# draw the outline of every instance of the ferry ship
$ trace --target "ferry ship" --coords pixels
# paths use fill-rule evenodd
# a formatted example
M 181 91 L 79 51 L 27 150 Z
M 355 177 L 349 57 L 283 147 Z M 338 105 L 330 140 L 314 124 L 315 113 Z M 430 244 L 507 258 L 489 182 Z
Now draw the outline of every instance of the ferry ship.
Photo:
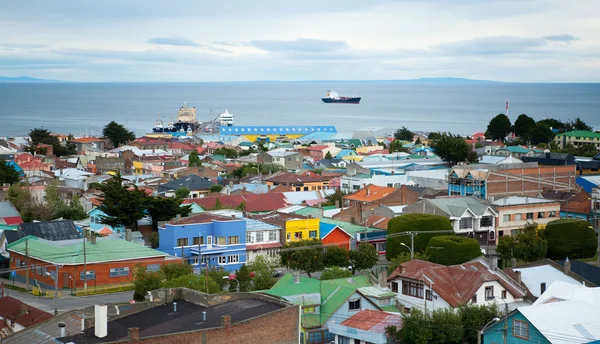
M 233 126 L 233 114 L 229 113 L 227 109 L 222 113 L 218 116 L 218 121 L 220 126 Z
M 170 120 L 166 126 L 164 126 L 164 122 L 159 118 L 157 121 L 153 130 L 154 133 L 169 133 L 190 134 L 195 132 L 199 130 L 201 123 L 197 120 L 196 115 L 196 107 L 188 107 L 187 103 L 185 103 L 178 111 L 177 117 L 176 121 Z
M 333 91 L 327 91 L 325 97 L 321 99 L 325 103 L 333 103 L 354 104 L 359 104 L 361 99 L 361 97 L 357 97 L 339 96 L 337 92 Z

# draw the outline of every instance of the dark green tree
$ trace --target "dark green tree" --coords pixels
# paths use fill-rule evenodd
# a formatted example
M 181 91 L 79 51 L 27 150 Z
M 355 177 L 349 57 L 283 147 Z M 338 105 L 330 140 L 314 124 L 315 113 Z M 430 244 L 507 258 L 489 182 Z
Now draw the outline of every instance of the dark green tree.
M 432 234 L 420 233 L 414 237 L 414 249 L 415 253 L 424 253 L 431 238 L 437 236 L 453 234 L 453 229 L 449 219 L 443 216 L 426 214 L 407 214 L 391 219 L 388 224 L 388 236 L 386 246 L 386 259 L 391 260 L 397 256 L 408 251 L 401 243 L 410 247 L 411 243 L 410 236 L 406 235 L 402 236 L 394 236 L 390 237 L 390 235 L 398 233 L 428 231 L 447 231 L 447 233 L 434 233 Z
M 553 129 L 557 129 L 559 132 L 570 131 L 572 128 L 571 124 L 562 122 L 562 121 L 551 118 L 546 118 L 548 119 L 543 119 L 537 122 L 537 124 L 544 125 Z
M 69 142 L 64 146 L 60 144 L 59 140 L 56 136 L 52 136 L 50 132 L 46 129 L 39 128 L 35 128 L 30 131 L 29 136 L 31 140 L 32 144 L 31 150 L 36 151 L 36 146 L 40 144 L 45 144 L 53 146 L 53 153 L 57 156 L 72 155 L 76 153 L 76 147 Z
M 511 122 L 508 117 L 504 114 L 499 114 L 492 119 L 488 125 L 485 135 L 488 138 L 495 140 L 505 141 L 507 135 L 511 132 L 512 128 Z
M 209 276 L 201 275 L 188 274 L 177 277 L 173 279 L 168 279 L 162 283 L 162 288 L 186 288 L 203 292 L 211 294 L 218 293 L 222 291 L 217 283 Z M 208 291 L 206 287 L 207 287 L 208 285 Z
M 396 130 L 394 134 L 395 141 L 396 140 L 413 142 L 414 133 L 412 132 L 407 128 L 403 126 L 402 128 Z
M 237 151 L 236 150 L 231 148 L 230 148 L 223 147 L 219 148 L 213 152 L 213 155 L 222 155 L 229 159 L 234 159 L 238 157 L 239 156 Z
M 234 291 L 237 290 L 237 285 L 239 282 L 239 292 L 247 292 L 252 291 L 252 278 L 250 274 L 250 270 L 247 265 L 243 265 L 235 274 L 236 278 L 238 282 L 232 281 L 230 284 L 230 291 Z
M 359 245 L 357 250 L 350 251 L 350 265 L 352 268 L 352 273 L 353 275 L 356 271 L 370 269 L 377 263 L 378 259 L 378 254 L 375 246 L 366 242 L 364 242 Z
M 288 267 L 289 269 L 303 271 L 310 277 L 313 272 L 322 270 L 324 266 L 323 259 L 323 250 L 321 241 L 316 239 L 311 239 L 305 240 L 294 241 L 286 244 L 281 252 L 280 251 L 282 264 Z
M 106 138 L 112 143 L 114 147 L 119 147 L 119 145 L 135 140 L 135 134 L 131 131 L 127 130 L 124 126 L 114 121 L 112 121 L 104 127 L 102 134 Z
M 454 135 L 450 133 L 442 133 L 437 138 L 432 140 L 431 147 L 434 151 L 436 155 L 446 162 L 451 166 L 453 166 L 460 162 L 466 161 L 469 156 L 469 152 L 473 150 L 470 147 L 463 138 L 458 135 Z
M 63 202 L 63 206 L 57 209 L 56 217 L 71 220 L 82 220 L 88 218 L 88 216 L 80 202 L 80 197 L 76 192 L 73 196 L 71 201 L 67 204 Z
M 346 268 L 349 266 L 349 257 L 350 253 L 347 249 L 337 246 L 330 246 L 325 249 L 325 253 L 323 258 L 324 260 L 324 266 L 329 267 L 336 266 Z
M 332 156 L 330 151 L 328 151 L 325 156 L 324 159 L 333 159 L 333 156 Z
M 434 334 L 435 327 L 433 326 L 433 322 L 430 316 L 426 314 L 418 308 L 413 308 L 409 314 L 402 314 L 403 320 L 403 325 L 401 330 L 396 333 L 396 339 L 402 343 L 429 344 Z
M 574 120 L 576 121 L 572 121 L 570 124 L 573 128 L 575 130 L 591 131 L 594 129 L 578 117 Z
M 534 119 L 530 117 L 525 114 L 520 114 L 517 118 L 514 123 L 514 131 L 515 135 L 524 140 L 528 141 L 530 137 L 530 133 L 536 125 L 536 123 Z
M 5 160 L 1 158 L 0 159 L 0 185 L 7 183 L 12 185 L 19 182 L 20 178 L 19 174 L 16 169 L 12 166 Z
M 420 138 L 421 137 L 417 137 L 416 142 L 415 140 L 415 145 L 419 145 L 423 143 L 422 142 Z
M 181 206 L 183 199 L 176 197 L 171 197 L 167 198 L 159 196 L 145 196 L 143 205 L 146 211 L 151 218 L 153 231 L 158 231 L 158 222 L 163 221 L 168 221 L 176 217 L 177 215 L 186 216 L 191 212 L 191 206 L 187 205 L 185 206 Z
M 549 222 L 543 232 L 543 237 L 547 240 L 548 244 L 547 258 L 554 260 L 558 260 L 567 258 L 572 259 L 578 259 L 591 258 L 596 254 L 597 246 L 596 234 L 588 221 L 576 219 L 560 219 Z
M 182 276 L 192 274 L 193 270 L 192 266 L 187 264 L 179 263 L 169 263 L 167 264 L 162 264 L 160 270 L 166 280 L 172 280 Z
M 472 238 L 464 237 L 453 235 L 448 235 L 444 236 L 438 236 L 431 238 L 427 247 L 425 254 L 430 257 L 430 261 L 444 265 L 454 265 L 461 264 L 482 255 L 479 243 L 476 239 Z
M 273 274 L 275 270 L 275 262 L 264 255 L 258 255 L 252 262 L 247 264 L 249 270 L 255 274 L 252 280 L 253 287 L 252 289 L 257 291 L 262 290 L 270 289 L 277 281 L 273 278 Z
M 230 282 L 222 277 L 229 276 L 229 272 L 222 270 L 214 269 L 210 269 L 208 272 L 209 277 L 213 279 L 217 284 L 219 286 L 219 290 L 223 291 L 228 284 Z M 205 274 L 204 270 L 201 274 Z
M 493 319 L 502 317 L 501 313 L 495 303 L 488 305 L 472 305 L 472 304 L 460 306 L 458 310 L 463 328 L 463 334 L 462 338 L 464 343 L 470 343 L 474 344 L 478 342 L 477 338 L 479 331 Z
M 159 236 L 158 232 L 153 232 L 149 235 L 148 239 L 149 243 L 150 243 L 151 247 L 155 249 L 159 247 L 160 243 L 159 240 Z
M 441 137 L 441 133 L 439 132 L 431 132 L 429 133 L 428 133 L 427 137 L 429 140 L 433 140 L 438 139 Z
M 190 191 L 188 188 L 182 187 L 180 188 L 178 188 L 175 192 L 175 197 L 177 198 L 184 199 L 188 197 L 190 193 Z
M 529 137 L 531 144 L 536 145 L 543 143 L 547 144 L 547 143 L 552 141 L 555 135 L 549 127 L 545 125 L 537 123 L 529 132 Z
M 188 162 L 188 166 L 193 167 L 201 167 L 202 165 L 202 161 L 200 160 L 199 153 L 195 150 L 193 150 L 189 155 Z
M 91 187 L 102 192 L 101 197 L 103 200 L 98 209 L 107 215 L 101 217 L 101 223 L 114 227 L 122 226 L 127 227 L 132 226 L 137 230 L 137 221 L 141 219 L 145 216 L 146 198 L 146 194 L 143 190 L 139 190 L 135 185 L 132 187 L 124 184 L 125 180 L 121 176 L 118 171 L 112 178 L 105 182 L 92 184 Z
M 223 188 L 223 186 L 218 184 L 215 184 L 210 187 L 210 193 L 220 193 Z
M 352 276 L 352 272 L 344 268 L 336 266 L 332 266 L 324 269 L 321 274 L 320 280 L 328 280 L 342 278 L 347 278 Z
M 538 233 L 537 224 L 533 223 L 527 225 L 520 230 L 520 233 L 515 236 L 503 236 L 499 238 L 498 244 L 496 250 L 502 259 L 506 262 L 513 258 L 526 262 L 533 262 L 545 258 L 547 253 L 548 245 L 547 241 Z
M 156 290 L 161 288 L 164 275 L 160 271 L 156 272 L 148 272 L 146 266 L 140 265 L 142 264 L 138 264 L 134 267 L 133 272 L 134 300 L 139 301 L 144 301 L 146 295 L 148 291 Z

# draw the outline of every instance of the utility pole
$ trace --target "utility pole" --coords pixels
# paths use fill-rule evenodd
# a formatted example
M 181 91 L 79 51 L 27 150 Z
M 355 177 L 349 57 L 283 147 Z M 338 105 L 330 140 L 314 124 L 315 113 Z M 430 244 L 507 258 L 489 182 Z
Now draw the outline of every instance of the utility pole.
M 505 301 L 505 315 L 503 333 L 503 343 L 506 344 L 507 344 L 508 323 L 508 305 Z
M 409 234 L 411 238 L 411 261 L 414 260 L 414 237 L 418 234 L 411 232 Z
M 28 244 L 28 239 L 26 239 L 25 242 L 26 263 L 26 291 L 29 291 L 29 263 Z M 13 279 L 14 281 L 14 278 Z
M 84 270 L 83 274 L 84 278 L 84 291 L 88 290 L 87 289 L 87 269 L 86 242 L 86 231 L 84 228 L 83 233 L 83 246 L 84 266 Z M 76 281 L 76 275 L 75 277 L 75 283 Z

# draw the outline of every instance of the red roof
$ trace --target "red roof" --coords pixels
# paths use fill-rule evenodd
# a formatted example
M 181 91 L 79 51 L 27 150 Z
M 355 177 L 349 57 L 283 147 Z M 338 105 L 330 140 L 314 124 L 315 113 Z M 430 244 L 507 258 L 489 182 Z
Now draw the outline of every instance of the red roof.
M 385 333 L 386 327 L 391 326 L 398 328 L 402 328 L 402 316 L 399 314 L 390 313 L 382 311 L 365 309 L 344 320 L 340 325 L 348 327 L 376 333 Z
M 99 233 L 97 234 L 105 235 L 109 235 L 113 233 L 113 231 L 109 228 L 106 226 L 105 226 L 97 232 Z
M 484 282 L 497 281 L 516 298 L 520 298 L 524 297 L 524 292 L 518 289 L 496 273 L 491 272 L 486 266 L 479 262 L 464 263 L 460 265 L 446 266 L 425 261 L 419 260 L 413 260 L 403 264 L 393 272 L 387 280 L 392 280 L 398 277 L 418 281 L 423 281 L 424 275 L 433 281 L 433 289 L 437 293 L 447 302 L 453 307 L 457 307 L 462 304 L 467 304 L 479 289 Z
M 474 139 L 485 139 L 485 133 L 483 132 L 476 132 L 471 135 L 471 137 Z
M 242 195 L 222 195 L 218 194 L 202 198 L 190 199 L 184 200 L 183 204 L 196 203 L 204 209 L 215 209 L 216 200 L 219 199 L 223 208 L 229 208 L 234 209 L 239 207 L 244 201 L 245 205 L 245 210 L 249 212 L 272 211 L 288 206 L 285 196 L 281 193 L 270 193 L 258 195 L 250 193 L 246 193 Z
M 316 146 L 312 146 L 306 147 L 306 150 L 311 151 L 322 151 L 330 147 L 326 145 L 318 145 Z
M 50 313 L 45 312 L 41 310 L 28 305 L 16 299 L 9 296 L 0 298 L 0 316 L 6 319 L 15 321 L 18 324 L 26 328 L 35 325 L 53 317 Z
M 70 141 L 73 143 L 82 143 L 99 142 L 104 141 L 103 139 L 91 137 L 83 137 L 85 138 L 80 138 L 72 140 Z
M 384 154 L 389 154 L 389 151 L 385 149 L 378 149 L 380 150 L 376 150 L 368 152 L 367 155 Z
M 266 181 L 276 183 L 283 183 L 287 184 L 292 183 L 321 182 L 322 178 L 319 174 L 312 172 L 308 171 L 302 174 L 288 173 L 281 173 L 271 177 L 264 180 Z
M 391 187 L 378 186 L 370 184 L 350 195 L 344 197 L 345 201 L 346 200 L 365 202 L 373 202 L 384 198 L 400 189 L 398 189 Z
M 246 250 L 257 250 L 274 248 L 278 248 L 282 247 L 282 244 L 278 242 L 277 243 L 261 244 L 247 244 L 246 246 Z
M 373 215 L 366 219 L 365 226 L 370 227 L 382 229 L 386 229 L 387 231 L 388 226 L 388 222 L 392 219 L 387 217 L 378 215 Z
M 13 217 L 6 217 L 1 219 L 8 225 L 18 225 L 24 222 L 20 216 L 15 216 Z

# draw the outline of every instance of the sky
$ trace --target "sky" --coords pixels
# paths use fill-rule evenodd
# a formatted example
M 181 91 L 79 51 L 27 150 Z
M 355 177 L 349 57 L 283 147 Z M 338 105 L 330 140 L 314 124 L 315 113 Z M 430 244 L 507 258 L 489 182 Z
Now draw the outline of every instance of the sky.
M 240 0 L 215 1 L 203 0 L 112 0 L 92 1 L 70 0 L 1 0 L 0 5 L 0 76 L 23 76 L 70 81 L 168 81 L 172 82 L 276 80 L 398 80 L 428 77 L 459 77 L 486 80 L 525 82 L 600 82 L 600 0 L 304 0 L 300 1 Z

